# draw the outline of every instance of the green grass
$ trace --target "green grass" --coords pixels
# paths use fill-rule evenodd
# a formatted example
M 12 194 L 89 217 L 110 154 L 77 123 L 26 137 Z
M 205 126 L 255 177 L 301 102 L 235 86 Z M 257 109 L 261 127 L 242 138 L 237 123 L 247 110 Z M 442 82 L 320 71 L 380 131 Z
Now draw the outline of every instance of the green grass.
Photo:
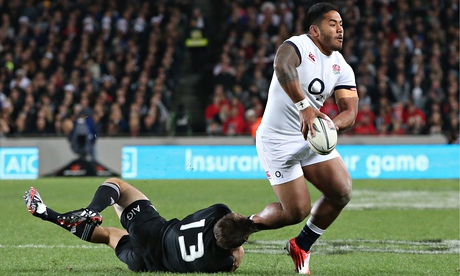
M 459 229 L 459 180 L 354 180 L 354 197 L 343 213 L 312 248 L 311 270 L 313 275 L 376 275 L 459 275 L 460 234 Z M 0 181 L 0 216 L 2 223 L 0 238 L 0 275 L 140 275 L 131 272 L 116 257 L 110 248 L 81 241 L 61 228 L 33 217 L 27 212 L 22 199 L 23 192 L 33 185 L 37 187 L 46 204 L 57 211 L 62 212 L 83 207 L 90 202 L 95 190 L 104 179 L 100 178 L 44 178 L 34 181 Z M 195 180 L 191 181 L 129 181 L 150 197 L 155 206 L 165 218 L 183 217 L 189 213 L 217 202 L 227 203 L 233 211 L 249 215 L 262 209 L 268 203 L 276 199 L 267 180 Z M 304 223 L 280 229 L 260 232 L 253 235 L 245 247 L 246 253 L 242 266 L 234 273 L 238 275 L 294 275 L 292 261 L 282 250 L 286 240 L 297 235 Z M 102 213 L 105 226 L 121 226 L 113 210 L 109 208 Z M 316 190 L 311 188 L 313 200 L 319 196 Z

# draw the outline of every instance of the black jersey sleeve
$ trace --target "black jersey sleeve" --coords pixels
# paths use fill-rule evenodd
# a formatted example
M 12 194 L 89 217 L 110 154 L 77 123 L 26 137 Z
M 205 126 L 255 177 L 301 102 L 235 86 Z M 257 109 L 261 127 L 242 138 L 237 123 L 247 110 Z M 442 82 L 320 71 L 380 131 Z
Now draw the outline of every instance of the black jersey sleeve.
M 183 273 L 190 272 L 214 272 L 229 271 L 233 265 L 233 258 L 230 251 L 219 247 L 216 244 L 213 229 L 216 222 L 225 215 L 232 211 L 224 204 L 216 204 L 189 215 L 183 219 L 175 221 L 169 228 L 164 231 L 162 244 L 163 246 L 163 263 L 168 271 L 179 272 Z

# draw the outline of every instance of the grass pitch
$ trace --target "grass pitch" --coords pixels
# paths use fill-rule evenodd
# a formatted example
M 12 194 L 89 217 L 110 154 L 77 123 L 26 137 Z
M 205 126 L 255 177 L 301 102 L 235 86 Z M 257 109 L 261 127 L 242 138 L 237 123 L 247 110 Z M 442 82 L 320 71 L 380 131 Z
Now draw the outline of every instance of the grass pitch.
M 459 275 L 460 238 L 459 227 L 459 180 L 354 180 L 354 198 L 333 225 L 329 228 L 312 248 L 311 267 L 312 275 L 361 275 L 365 276 L 400 275 Z M 0 239 L 0 275 L 140 275 L 131 272 L 116 257 L 111 249 L 106 246 L 84 242 L 57 226 L 31 216 L 23 203 L 22 196 L 31 185 L 37 187 L 46 204 L 57 211 L 62 212 L 83 207 L 89 204 L 96 189 L 103 182 L 104 178 L 44 178 L 33 181 L 0 180 L 0 205 L 2 225 Z M 199 180 L 169 181 L 128 181 L 147 195 L 165 218 L 182 217 L 196 210 L 218 202 L 226 203 L 233 211 L 247 215 L 260 211 L 267 203 L 277 200 L 267 180 Z M 246 253 L 242 266 L 234 273 L 238 275 L 295 275 L 292 260 L 283 252 L 284 242 L 298 234 L 304 223 L 283 228 L 260 232 L 253 235 L 245 246 Z M 102 212 L 105 226 L 121 226 L 111 207 Z M 317 190 L 311 188 L 313 200 L 318 197 Z

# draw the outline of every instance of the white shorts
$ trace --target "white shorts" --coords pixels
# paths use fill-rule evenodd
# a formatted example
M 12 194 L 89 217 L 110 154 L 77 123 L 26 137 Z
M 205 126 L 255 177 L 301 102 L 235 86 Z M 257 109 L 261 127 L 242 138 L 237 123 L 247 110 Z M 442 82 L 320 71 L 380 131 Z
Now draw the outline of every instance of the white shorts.
M 340 156 L 335 148 L 329 155 L 320 155 L 311 150 L 308 144 L 301 134 L 289 136 L 271 132 L 263 131 L 257 131 L 256 138 L 256 148 L 261 164 L 264 169 L 268 179 L 272 185 L 279 185 L 294 180 L 303 175 L 302 167 L 309 165 L 326 161 Z

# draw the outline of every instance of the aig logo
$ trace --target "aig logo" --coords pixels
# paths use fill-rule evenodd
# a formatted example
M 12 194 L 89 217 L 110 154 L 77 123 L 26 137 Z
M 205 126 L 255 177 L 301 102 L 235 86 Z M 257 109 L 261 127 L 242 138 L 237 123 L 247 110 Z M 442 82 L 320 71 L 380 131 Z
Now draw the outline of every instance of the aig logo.
M 38 148 L 0 148 L 0 179 L 34 179 L 38 178 L 38 167 L 39 153 Z
M 126 218 L 129 220 L 132 220 L 134 217 L 135 216 L 139 213 L 140 213 L 141 210 L 139 205 L 136 205 L 138 206 L 133 208 L 126 214 Z

